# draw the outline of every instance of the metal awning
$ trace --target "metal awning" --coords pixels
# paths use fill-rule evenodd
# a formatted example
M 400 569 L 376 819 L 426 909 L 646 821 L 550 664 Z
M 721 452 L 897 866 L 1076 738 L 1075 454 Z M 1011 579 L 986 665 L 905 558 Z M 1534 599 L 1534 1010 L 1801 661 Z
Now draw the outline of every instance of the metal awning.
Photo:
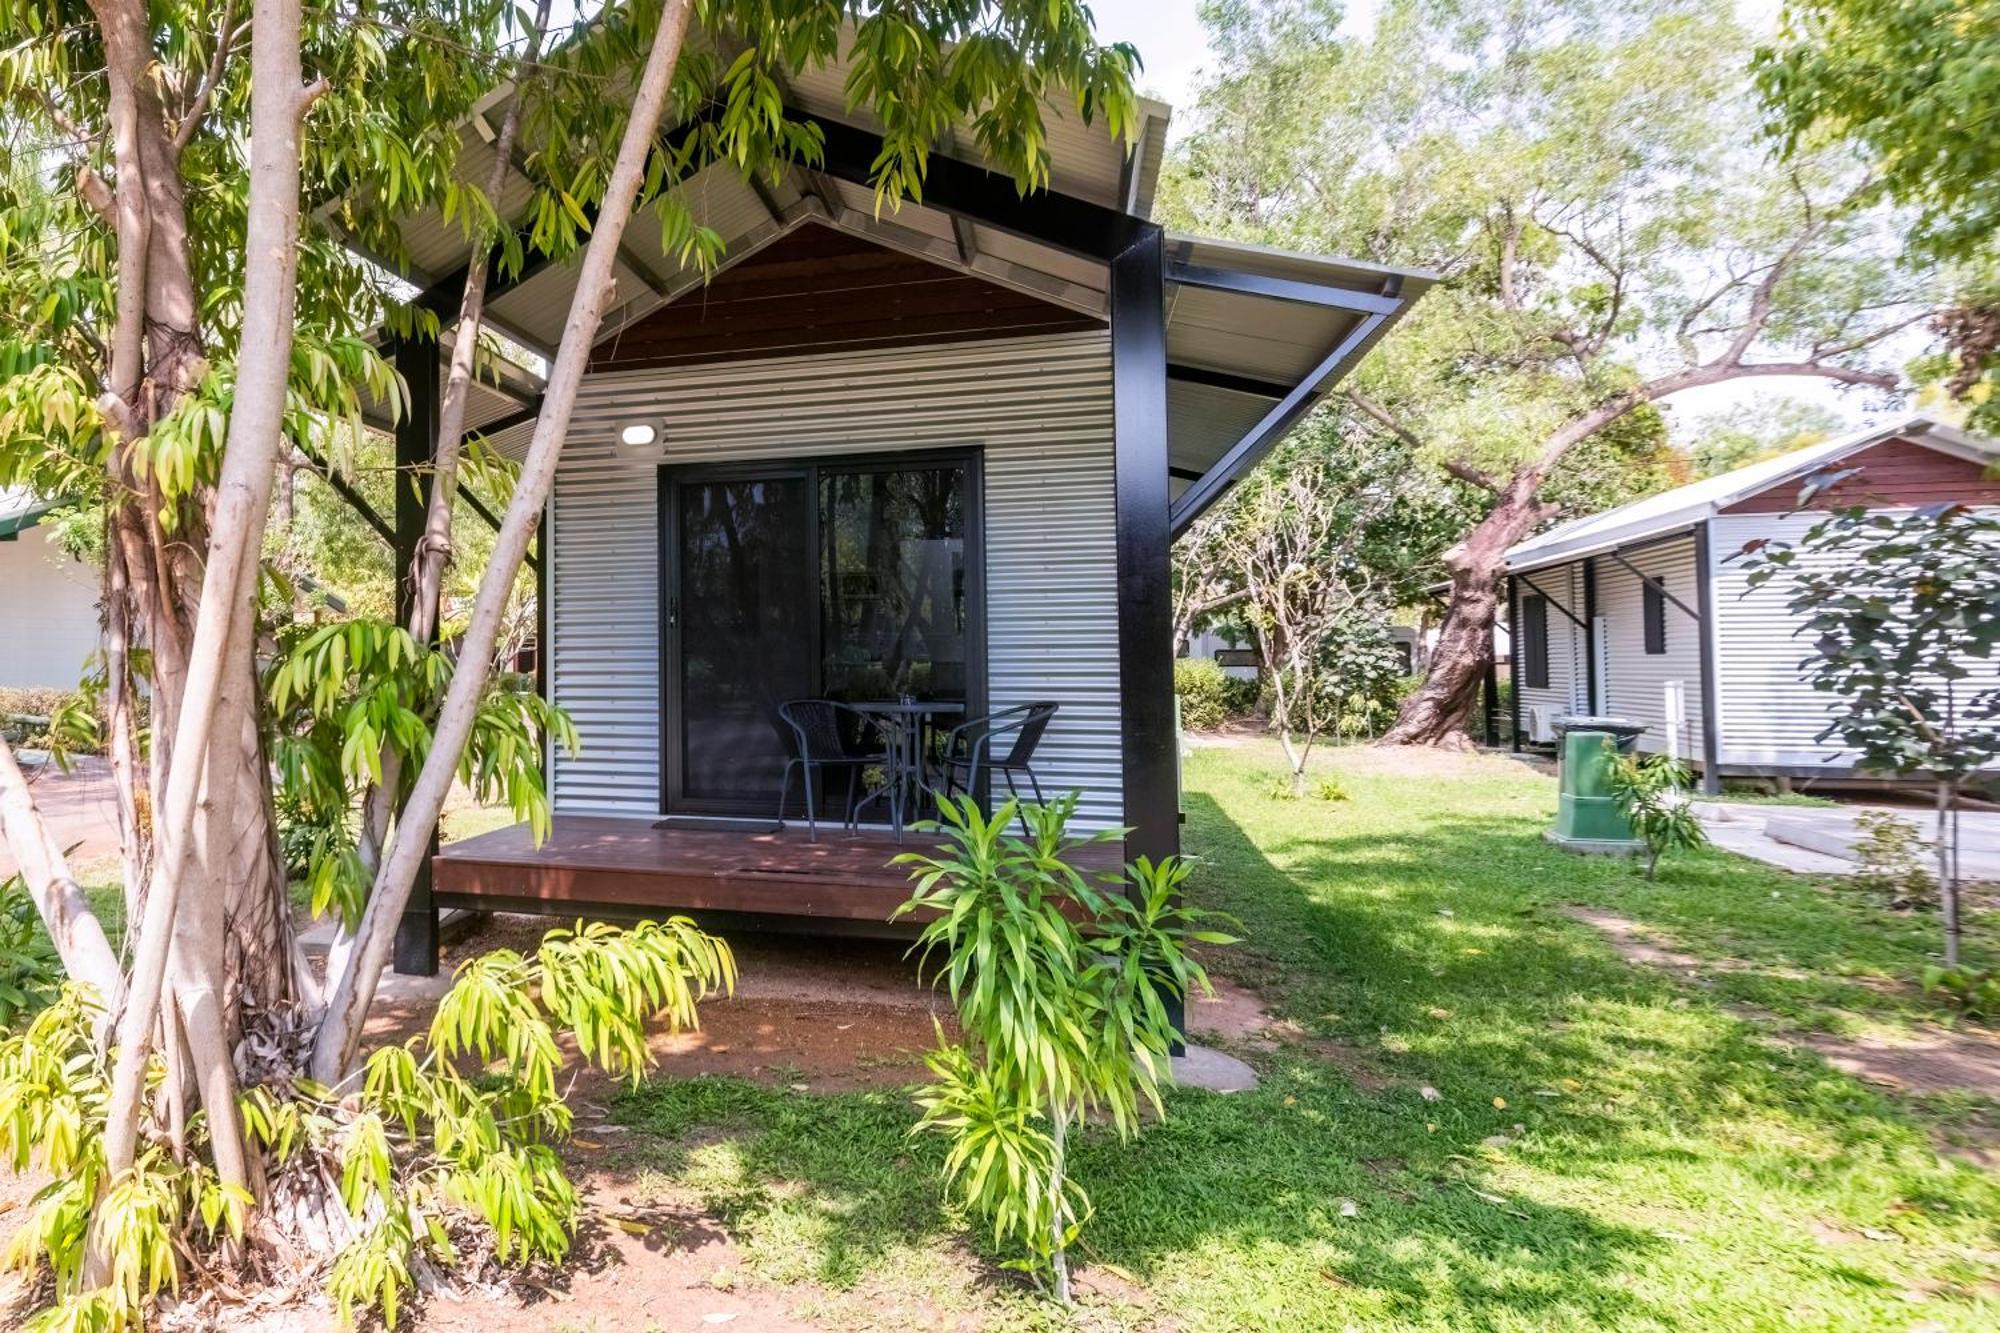
M 845 62 L 791 77 L 785 90 L 792 114 L 817 119 L 826 135 L 826 159 L 818 169 L 794 168 L 775 184 L 744 180 L 732 167 L 711 166 L 681 186 L 698 222 L 724 237 L 726 264 L 738 262 L 795 227 L 816 221 L 1090 316 L 1108 320 L 1109 257 L 1150 219 L 1171 108 L 1145 100 L 1133 150 L 1062 105 L 1048 104 L 1051 187 L 1028 200 L 979 161 L 969 131 L 952 136 L 933 157 L 925 202 L 877 212 L 867 177 L 877 142 L 871 117 L 845 109 Z M 1326 394 L 1433 280 L 1434 275 L 1170 233 L 1165 239 L 1168 438 L 1175 532 L 1185 527 Z M 504 422 L 538 397 L 538 376 L 560 339 L 579 264 L 531 262 L 518 280 L 489 288 L 487 327 L 527 352 L 510 385 L 480 387 L 468 413 L 469 425 Z M 659 233 L 641 214 L 625 234 L 601 336 L 605 340 L 703 283 L 663 250 Z M 432 211 L 412 215 L 398 226 L 403 257 L 386 261 L 447 324 L 454 313 L 470 252 L 462 225 Z M 467 181 L 484 180 L 508 91 L 503 88 L 461 130 L 460 174 Z M 488 442 L 518 454 L 532 434 L 531 423 L 493 432 Z M 516 172 L 500 204 L 505 215 L 520 218 L 528 190 Z

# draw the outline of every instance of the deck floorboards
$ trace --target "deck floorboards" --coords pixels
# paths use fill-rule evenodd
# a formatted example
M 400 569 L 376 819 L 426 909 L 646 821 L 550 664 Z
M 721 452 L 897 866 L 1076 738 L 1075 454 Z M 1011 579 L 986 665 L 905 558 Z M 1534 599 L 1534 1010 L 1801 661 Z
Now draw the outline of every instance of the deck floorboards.
M 926 847 L 926 835 L 908 832 L 900 845 L 889 832 L 822 826 L 816 843 L 798 823 L 779 831 L 676 824 L 659 826 L 647 821 L 611 817 L 557 816 L 548 839 L 537 847 L 524 824 L 444 845 L 434 862 L 434 891 L 441 906 L 514 910 L 711 911 L 884 923 L 911 891 L 908 870 L 890 863 L 898 853 Z M 1079 847 L 1076 860 L 1088 872 L 1114 870 L 1122 853 L 1114 843 Z

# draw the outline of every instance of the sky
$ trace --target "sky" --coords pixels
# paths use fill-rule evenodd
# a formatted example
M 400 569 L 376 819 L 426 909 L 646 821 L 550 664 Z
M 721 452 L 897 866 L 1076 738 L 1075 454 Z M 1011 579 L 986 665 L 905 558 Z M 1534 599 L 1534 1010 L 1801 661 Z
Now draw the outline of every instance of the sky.
M 1142 91 L 1165 100 L 1181 112 L 1193 104 L 1200 74 L 1209 57 L 1205 33 L 1197 16 L 1197 0 L 1088 0 L 1096 19 L 1100 40 L 1133 42 L 1146 65 L 1140 81 Z M 1699 422 L 1705 417 L 1742 411 L 1760 403 L 1791 397 L 1823 406 L 1857 429 L 1907 414 L 1908 406 L 1869 391 L 1844 390 L 1825 381 L 1759 378 L 1712 386 L 1677 395 L 1665 404 L 1676 441 L 1691 444 Z M 1364 31 L 1372 22 L 1377 0 L 1349 0 L 1347 26 Z M 1740 0 L 1746 18 L 1754 21 L 1772 8 L 1769 0 Z

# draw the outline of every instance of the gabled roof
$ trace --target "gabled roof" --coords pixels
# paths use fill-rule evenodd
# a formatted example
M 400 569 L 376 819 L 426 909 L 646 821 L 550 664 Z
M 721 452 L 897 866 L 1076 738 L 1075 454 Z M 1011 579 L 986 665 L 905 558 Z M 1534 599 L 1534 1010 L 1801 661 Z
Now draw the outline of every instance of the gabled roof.
M 712 165 L 681 185 L 698 222 L 722 234 L 727 267 L 811 221 L 1108 322 L 1109 266 L 1083 230 L 1108 220 L 1150 220 L 1171 107 L 1142 98 L 1136 143 L 1129 147 L 1055 99 L 1045 105 L 1051 168 L 1048 199 L 1078 223 L 1078 235 L 1032 235 L 1000 215 L 943 206 L 950 195 L 938 178 L 928 183 L 924 202 L 877 210 L 871 188 L 839 163 L 868 163 L 867 138 L 880 128 L 864 109 L 846 109 L 846 57 L 788 77 L 783 94 L 792 113 L 817 119 L 829 132 L 827 159 L 817 171 L 795 166 L 776 182 L 748 181 L 730 164 Z M 1434 280 L 1433 274 L 1168 234 L 1166 275 L 1169 456 L 1177 496 L 1247 441 L 1263 447 L 1333 387 Z M 636 217 L 620 248 L 599 345 L 679 298 L 698 297 L 704 280 L 661 247 L 660 229 Z M 517 284 L 492 289 L 485 326 L 544 358 L 562 335 L 578 264 L 540 266 Z M 470 256 L 463 227 L 431 209 L 398 223 L 408 261 L 396 271 L 428 296 L 446 290 Z M 463 128 L 458 172 L 469 182 L 486 178 L 492 137 L 512 89 L 497 88 Z M 971 133 L 949 134 L 932 156 L 934 174 L 949 169 L 1019 205 L 1011 180 L 990 174 Z M 516 172 L 498 206 L 512 218 L 524 213 L 528 190 Z M 488 441 L 504 453 L 523 451 L 533 427 L 524 423 Z M 481 394 L 483 415 L 498 420 L 510 412 L 503 394 Z
M 1686 529 L 1743 500 L 1783 484 L 1805 478 L 1861 450 L 1892 439 L 1906 439 L 1982 465 L 2000 457 L 2000 441 L 1969 434 L 1925 416 L 1914 416 L 1886 425 L 1872 427 L 1757 462 L 1600 513 L 1561 524 L 1511 548 L 1507 554 L 1508 572 L 1521 572 L 1576 559 Z

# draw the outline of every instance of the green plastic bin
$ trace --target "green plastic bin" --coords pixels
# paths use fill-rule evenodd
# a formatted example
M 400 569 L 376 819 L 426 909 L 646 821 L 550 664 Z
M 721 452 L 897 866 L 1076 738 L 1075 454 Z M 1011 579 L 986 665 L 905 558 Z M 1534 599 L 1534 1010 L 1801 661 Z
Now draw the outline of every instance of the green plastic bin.
M 1619 718 L 1571 716 L 1557 720 L 1560 798 L 1556 824 L 1545 836 L 1558 847 L 1581 854 L 1632 855 L 1644 850 L 1612 794 L 1610 780 L 1614 757 L 1631 752 L 1644 725 Z

